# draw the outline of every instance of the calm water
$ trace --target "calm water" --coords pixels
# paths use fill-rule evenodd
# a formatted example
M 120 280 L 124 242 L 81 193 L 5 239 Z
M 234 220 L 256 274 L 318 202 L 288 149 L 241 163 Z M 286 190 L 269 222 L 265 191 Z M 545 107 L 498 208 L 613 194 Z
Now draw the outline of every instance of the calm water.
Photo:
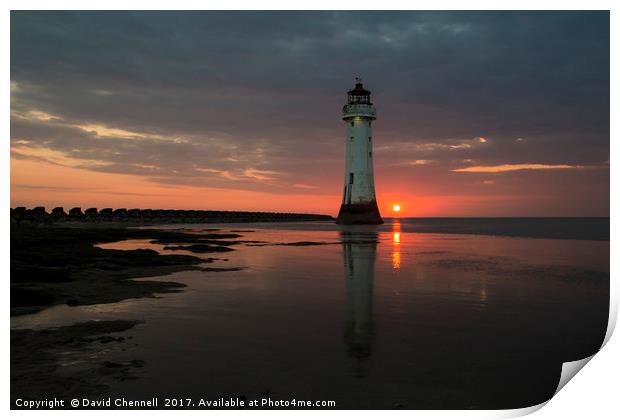
M 110 304 L 76 307 L 58 306 L 33 315 L 12 317 L 12 328 L 44 328 L 88 320 L 137 319 L 146 321 L 122 335 L 132 335 L 131 344 L 115 344 L 93 358 L 141 359 L 147 362 L 138 379 L 121 383 L 109 394 L 132 398 L 157 396 L 207 398 L 246 396 L 249 400 L 269 395 L 274 399 L 335 400 L 338 408 L 515 408 L 537 404 L 554 395 L 563 362 L 590 356 L 600 347 L 606 330 L 609 299 L 609 241 L 596 240 L 516 238 L 518 227 L 506 225 L 508 237 L 456 233 L 420 233 L 420 220 L 394 220 L 381 227 L 340 228 L 330 223 L 260 224 L 184 226 L 191 229 L 254 230 L 240 233 L 245 240 L 268 241 L 267 246 L 235 245 L 236 252 L 212 255 L 221 259 L 206 267 L 243 267 L 239 272 L 179 272 L 160 279 L 179 281 L 189 286 L 181 293 L 161 295 L 161 299 L 136 299 Z M 143 241 L 126 241 L 101 247 L 122 249 L 151 248 L 163 252 L 163 247 Z M 315 246 L 281 246 L 272 244 L 301 241 L 328 243 Z M 566 237 L 556 221 L 550 231 L 552 237 Z M 575 229 L 590 233 L 592 239 L 592 228 Z

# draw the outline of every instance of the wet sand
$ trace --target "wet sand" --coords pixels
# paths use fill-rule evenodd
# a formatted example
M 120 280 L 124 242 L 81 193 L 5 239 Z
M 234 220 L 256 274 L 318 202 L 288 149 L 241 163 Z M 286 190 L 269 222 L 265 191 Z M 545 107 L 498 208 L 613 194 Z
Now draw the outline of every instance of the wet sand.
M 133 300 L 118 292 L 113 303 L 73 306 L 55 305 L 38 313 L 13 317 L 12 356 L 26 353 L 45 336 L 73 337 L 80 344 L 76 347 L 57 338 L 49 346 L 48 364 L 32 362 L 31 371 L 16 363 L 12 368 L 17 375 L 22 369 L 26 379 L 12 382 L 11 393 L 38 391 L 25 386 L 52 365 L 50 376 L 42 381 L 41 391 L 63 393 L 75 378 L 88 378 L 93 384 L 84 387 L 84 394 L 144 398 L 167 395 L 258 398 L 269 394 L 275 398 L 334 399 L 338 408 L 515 408 L 540 403 L 553 395 L 563 362 L 589 356 L 599 348 L 606 329 L 609 295 L 608 242 L 502 238 L 489 236 L 414 233 L 409 225 L 399 223 L 372 230 L 338 231 L 331 225 L 257 225 L 243 231 L 234 225 L 215 231 L 196 226 L 160 233 L 141 228 L 139 233 L 96 233 L 85 242 L 99 245 L 109 257 L 148 248 L 156 257 L 193 257 L 200 262 L 159 266 L 174 272 L 153 280 L 186 285 L 182 293 L 146 293 Z M 128 329 L 101 333 L 79 325 L 95 319 L 102 323 L 123 321 Z M 208 255 L 178 247 L 205 245 L 235 250 Z M 114 276 L 127 276 L 127 267 L 117 263 Z M 83 365 L 83 371 L 72 379 L 72 364 Z M 145 281 L 123 277 L 122 281 L 141 283 Z M 66 269 L 72 276 L 83 271 Z
M 62 327 L 39 330 L 23 329 L 11 331 L 11 404 L 14 405 L 16 398 L 27 396 L 30 399 L 44 399 L 52 395 L 56 398 L 71 398 L 77 395 L 98 395 L 117 383 L 134 378 L 135 371 L 144 366 L 144 360 L 123 358 L 122 354 L 131 344 L 132 336 L 125 333 L 140 322 L 120 320 L 116 321 L 90 321 Z M 95 353 L 106 353 L 105 359 L 94 363 L 89 362 L 89 358 Z
M 201 270 L 201 264 L 212 262 L 213 258 L 204 258 L 191 255 L 162 255 L 152 249 L 119 250 L 102 249 L 94 245 L 98 243 L 132 239 L 147 239 L 158 244 L 188 244 L 187 249 L 204 254 L 208 254 L 233 251 L 225 245 L 239 243 L 222 239 L 240 238 L 238 234 L 194 233 L 180 230 L 172 231 L 149 229 L 128 229 L 86 224 L 70 227 L 61 225 L 47 226 L 24 226 L 11 229 L 11 311 L 13 315 L 39 311 L 46 307 L 60 304 L 79 305 L 115 302 L 130 298 L 151 297 L 157 293 L 173 293 L 185 286 L 181 283 L 169 282 L 135 281 L 131 279 L 159 276 L 182 270 Z M 180 245 L 178 249 L 186 248 Z
M 51 306 L 64 304 L 70 306 L 89 305 L 118 302 L 126 299 L 153 298 L 160 294 L 180 292 L 186 285 L 179 282 L 151 281 L 143 279 L 187 270 L 226 271 L 238 268 L 221 269 L 204 266 L 215 260 L 189 255 L 163 255 L 151 249 L 117 250 L 98 248 L 97 243 L 142 238 L 160 244 L 192 244 L 186 248 L 198 247 L 200 253 L 216 253 L 233 251 L 223 239 L 240 238 L 238 234 L 196 233 L 180 231 L 165 231 L 149 229 L 128 229 L 111 226 L 80 223 L 76 225 L 30 225 L 15 227 L 11 230 L 11 315 L 20 315 L 37 312 Z M 140 321 L 119 320 L 118 321 L 86 322 L 64 327 L 40 330 L 16 329 L 11 331 L 11 395 L 41 398 L 51 394 L 57 397 L 68 397 L 78 392 L 95 395 L 107 389 L 108 383 L 122 381 L 132 378 L 131 371 L 143 366 L 143 361 L 137 359 L 116 361 L 107 360 L 94 365 L 81 362 L 95 352 L 110 351 L 109 347 L 125 340 L 124 336 L 108 335 L 127 331 Z M 71 354 L 72 362 L 81 367 L 71 369 L 71 374 L 57 373 L 62 355 Z

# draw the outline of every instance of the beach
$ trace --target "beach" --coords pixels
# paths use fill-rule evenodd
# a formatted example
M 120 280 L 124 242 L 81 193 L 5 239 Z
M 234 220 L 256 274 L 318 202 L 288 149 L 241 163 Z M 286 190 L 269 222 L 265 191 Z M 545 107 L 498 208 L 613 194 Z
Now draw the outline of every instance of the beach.
M 88 224 L 70 227 L 59 225 L 12 228 L 12 286 L 11 349 L 11 399 L 47 396 L 89 398 L 163 398 L 175 395 L 190 398 L 291 398 L 335 401 L 336 408 L 516 408 L 537 404 L 553 396 L 563 363 L 595 354 L 606 332 L 609 300 L 609 219 L 536 220 L 458 219 L 389 219 L 385 225 L 339 227 L 329 222 L 198 224 L 122 228 Z M 527 237 L 530 224 L 535 224 L 538 237 Z

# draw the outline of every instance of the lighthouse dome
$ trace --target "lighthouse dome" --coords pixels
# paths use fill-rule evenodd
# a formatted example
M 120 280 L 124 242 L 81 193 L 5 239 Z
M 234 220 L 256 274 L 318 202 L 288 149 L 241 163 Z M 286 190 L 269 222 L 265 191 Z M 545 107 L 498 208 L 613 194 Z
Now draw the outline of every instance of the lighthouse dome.
M 364 88 L 362 83 L 358 79 L 358 81 L 355 85 L 354 89 L 348 91 L 348 104 L 362 104 L 373 105 L 370 101 L 370 92 Z
M 348 91 L 348 99 L 342 110 L 343 120 L 362 118 L 370 119 L 374 120 L 376 117 L 376 111 L 370 99 L 371 92 L 365 89 L 359 78 L 356 78 L 356 83 L 354 88 Z

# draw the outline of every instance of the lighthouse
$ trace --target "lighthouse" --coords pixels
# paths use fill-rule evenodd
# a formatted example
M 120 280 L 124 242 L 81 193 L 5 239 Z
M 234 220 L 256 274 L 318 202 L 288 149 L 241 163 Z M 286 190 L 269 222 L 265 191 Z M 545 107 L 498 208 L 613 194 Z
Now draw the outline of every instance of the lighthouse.
M 364 89 L 360 79 L 356 78 L 355 88 L 348 92 L 348 99 L 342 110 L 342 118 L 346 124 L 346 155 L 344 185 L 342 202 L 336 223 L 345 225 L 354 224 L 383 224 L 377 205 L 375 194 L 372 151 L 373 147 L 372 128 L 372 123 L 376 118 L 376 111 L 370 99 L 370 91 Z

